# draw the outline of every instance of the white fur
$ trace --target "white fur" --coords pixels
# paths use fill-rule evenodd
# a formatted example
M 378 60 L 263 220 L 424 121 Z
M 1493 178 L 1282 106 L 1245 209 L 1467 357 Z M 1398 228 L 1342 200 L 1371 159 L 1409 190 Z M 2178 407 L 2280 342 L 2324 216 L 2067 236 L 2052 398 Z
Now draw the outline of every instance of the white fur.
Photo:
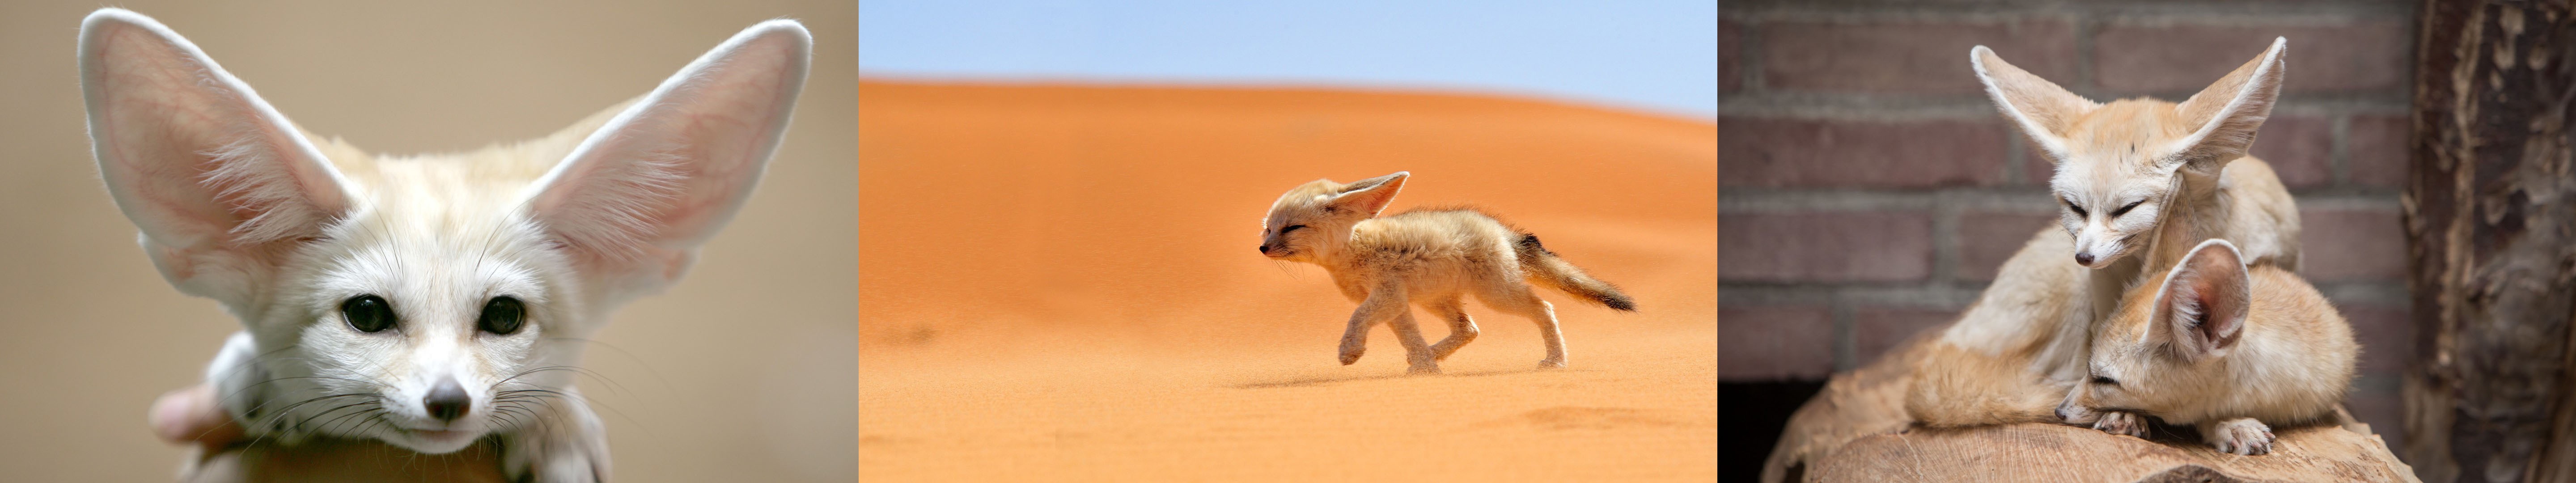
M 666 287 L 684 271 L 695 250 L 741 207 L 780 141 L 806 74 L 811 38 L 796 21 L 774 20 L 745 29 L 611 117 L 596 117 L 551 138 L 462 154 L 369 157 L 337 142 L 317 144 L 188 41 L 148 17 L 109 7 L 84 20 L 80 56 L 94 148 L 106 186 L 122 211 L 141 229 L 141 244 L 167 279 L 184 292 L 216 299 L 247 328 L 227 341 L 207 375 L 257 443 L 290 444 L 314 436 L 376 439 L 424 453 L 452 453 L 491 435 L 501 440 L 506 474 L 544 481 L 593 481 L 607 474 L 606 439 L 571 378 L 586 338 L 619 303 Z M 385 298 L 397 320 L 392 328 L 366 333 L 351 326 L 340 307 L 362 295 Z M 461 385 L 472 404 L 452 422 L 433 417 L 422 400 L 449 380 Z M 485 306 L 502 296 L 525 306 L 524 326 L 506 333 L 477 328 Z

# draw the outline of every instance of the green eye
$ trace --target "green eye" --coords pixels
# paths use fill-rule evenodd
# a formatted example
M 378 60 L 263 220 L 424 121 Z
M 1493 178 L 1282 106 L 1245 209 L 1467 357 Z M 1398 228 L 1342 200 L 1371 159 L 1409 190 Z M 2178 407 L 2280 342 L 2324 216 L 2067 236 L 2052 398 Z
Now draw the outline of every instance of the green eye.
M 513 297 L 503 296 L 491 299 L 482 310 L 478 320 L 478 328 L 486 332 L 501 335 L 507 335 L 517 332 L 524 324 L 524 304 Z
M 340 308 L 343 317 L 352 328 L 367 333 L 375 333 L 393 326 L 396 318 L 390 309 L 389 303 L 381 297 L 371 294 L 352 298 L 345 301 Z

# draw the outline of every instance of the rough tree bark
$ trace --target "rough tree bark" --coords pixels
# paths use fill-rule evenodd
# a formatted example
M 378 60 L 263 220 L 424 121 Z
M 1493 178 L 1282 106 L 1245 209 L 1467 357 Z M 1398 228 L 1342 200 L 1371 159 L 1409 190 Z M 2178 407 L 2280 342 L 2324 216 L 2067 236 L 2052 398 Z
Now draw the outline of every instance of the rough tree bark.
M 2408 459 L 2426 482 L 2576 481 L 2576 380 L 2571 368 L 2571 317 L 2576 317 L 2576 238 L 2575 177 L 2571 177 L 2567 123 L 2576 82 L 2569 1 L 2427 0 L 2422 10 L 2414 100 L 2412 159 L 2402 204 L 2409 251 L 2412 321 L 2419 335 L 2405 384 Z

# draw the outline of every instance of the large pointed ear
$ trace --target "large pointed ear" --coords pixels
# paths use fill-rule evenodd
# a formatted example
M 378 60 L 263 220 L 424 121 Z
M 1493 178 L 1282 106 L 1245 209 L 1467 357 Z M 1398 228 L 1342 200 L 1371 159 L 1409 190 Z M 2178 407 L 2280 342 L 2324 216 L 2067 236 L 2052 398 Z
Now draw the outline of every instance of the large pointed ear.
M 2277 37 L 2270 47 L 2260 55 L 2175 107 L 2177 117 L 2197 129 L 2167 149 L 2175 153 L 2162 168 L 2168 171 L 2187 165 L 2195 170 L 2214 174 L 2227 163 L 2245 155 L 2276 101 L 2284 75 L 2286 38 Z
M 2068 142 L 2063 136 L 2077 118 L 2101 105 L 2073 94 L 2059 86 L 2006 62 L 1984 45 L 1971 48 L 1971 65 L 1997 108 L 2047 153 L 2051 162 L 2056 162 L 2067 156 Z
M 2250 277 L 2237 249 L 2229 241 L 2211 238 L 2197 246 L 2169 273 L 2155 298 L 2147 335 L 2150 342 L 2160 343 L 2188 362 L 2222 354 L 2238 340 L 2250 310 Z
M 1327 203 L 1327 207 L 1368 214 L 1373 217 L 1383 210 L 1400 190 L 1409 175 L 1409 171 L 1400 171 L 1392 174 L 1357 181 L 1346 185 Z
M 592 290 L 613 301 L 656 291 L 677 279 L 692 261 L 695 248 L 729 221 L 752 191 L 781 140 L 808 70 L 811 36 L 796 20 L 772 20 L 747 28 L 689 64 L 589 136 L 556 167 L 530 187 L 529 214 L 563 244 Z
M 352 199 L 339 175 L 309 141 L 248 86 L 224 70 L 197 47 L 148 16 L 108 7 L 85 18 L 77 48 L 93 149 L 105 184 L 120 209 L 140 228 L 144 247 L 166 279 L 184 292 L 236 304 L 246 302 L 256 284 L 264 283 L 284 253 L 279 244 L 322 236 L 326 224 L 346 213 Z

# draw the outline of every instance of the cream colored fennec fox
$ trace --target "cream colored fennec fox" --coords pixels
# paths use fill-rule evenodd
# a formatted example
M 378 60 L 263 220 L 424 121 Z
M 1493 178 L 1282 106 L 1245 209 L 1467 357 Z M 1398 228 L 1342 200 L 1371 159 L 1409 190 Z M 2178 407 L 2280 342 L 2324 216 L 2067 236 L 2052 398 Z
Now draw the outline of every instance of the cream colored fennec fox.
M 2222 452 L 2250 455 L 2268 453 L 2272 435 L 2267 424 L 2309 423 L 2330 416 L 2352 380 L 2359 349 L 2346 322 L 2315 288 L 2287 270 L 2271 265 L 2246 266 L 2231 243 L 2213 238 L 2188 253 L 2162 280 L 2134 287 L 2094 340 L 2087 380 L 2071 392 L 2028 371 L 2016 359 L 1978 355 L 1955 346 L 1927 346 L 1914 382 L 1989 396 L 1907 400 L 1909 413 L 1966 416 L 1965 420 L 1924 421 L 1926 426 L 1943 427 L 2034 422 L 2091 424 L 2112 413 L 2153 416 L 2169 423 L 2196 425 L 2204 439 Z M 2143 418 L 2122 420 L 2106 431 L 2137 436 L 2145 433 Z M 1940 404 L 1940 408 L 1917 408 L 1917 404 Z
M 2267 424 L 2300 424 L 2330 418 L 2353 378 L 2359 349 L 2348 324 L 2316 289 L 2287 270 L 2271 265 L 2246 266 L 2231 242 L 2212 239 L 2189 252 L 2158 285 L 2130 290 L 2117 313 L 2094 338 L 2088 380 L 2058 407 L 2054 414 L 2070 423 L 2089 423 L 2110 411 L 2153 416 L 2168 423 L 2196 425 L 2204 440 L 2223 452 L 2252 455 L 2269 453 L 2273 436 Z M 2116 433 L 2139 435 L 2144 427 L 2106 429 Z
M 2295 203 L 2267 165 L 2245 154 L 2276 98 L 2285 68 L 2285 39 L 2278 39 L 2262 54 L 2180 104 L 2139 98 L 2096 104 L 2007 63 L 1982 45 L 1971 50 L 1971 61 L 1996 105 L 2057 165 L 2050 192 L 2062 206 L 2059 229 L 2043 229 L 2000 269 L 1996 280 L 1926 354 L 1937 354 L 1926 364 L 1970 366 L 2017 365 L 2063 393 L 2082 380 L 2092 338 L 2123 294 L 2149 274 L 2160 273 L 2201 241 L 2219 237 L 2239 242 L 2254 263 L 2296 269 L 2299 225 Z M 2021 391 L 1990 391 L 2000 381 L 1936 378 L 1916 384 L 1908 399 L 1909 414 L 1931 425 L 1979 425 L 1988 418 L 1958 399 L 1990 398 L 1988 403 L 2018 406 Z M 2106 413 L 2097 427 L 2112 429 L 2134 426 L 2135 415 Z
M 1563 368 L 1568 362 L 1553 306 L 1535 295 L 1531 281 L 1616 310 L 1635 311 L 1634 302 L 1611 284 L 1595 279 L 1541 246 L 1537 237 L 1476 210 L 1461 208 L 1413 210 L 1381 217 L 1377 216 L 1401 189 L 1410 172 L 1399 172 L 1346 184 L 1319 179 L 1286 192 L 1273 205 L 1264 223 L 1261 253 L 1271 259 L 1310 263 L 1324 267 L 1344 294 L 1360 304 L 1350 319 L 1339 350 L 1341 364 L 1353 364 L 1363 355 L 1366 334 L 1374 324 L 1387 323 L 1407 352 L 1410 373 L 1438 373 L 1437 363 L 1477 337 L 1478 329 L 1464 310 L 1464 299 L 1471 294 L 1491 308 L 1525 316 L 1537 323 L 1547 351 L 1540 368 Z M 1449 323 L 1452 332 L 1437 344 L 1425 344 L 1408 306 L 1419 306 Z
M 596 481 L 608 477 L 608 447 L 599 421 L 572 385 L 585 340 L 623 302 L 659 291 L 683 274 L 698 247 L 729 219 L 752 191 L 783 134 L 806 74 L 811 38 L 796 21 L 774 20 L 750 27 L 705 54 L 649 93 L 540 139 L 455 154 L 380 156 L 302 131 L 183 37 L 144 15 L 110 7 L 84 20 L 78 52 L 95 158 L 116 205 L 140 228 L 143 249 L 166 279 L 183 293 L 215 299 L 247 329 L 231 337 L 206 373 L 226 407 L 260 444 L 291 444 L 315 436 L 373 439 L 425 453 L 449 453 L 486 440 L 498 444 L 505 474 L 519 481 Z

